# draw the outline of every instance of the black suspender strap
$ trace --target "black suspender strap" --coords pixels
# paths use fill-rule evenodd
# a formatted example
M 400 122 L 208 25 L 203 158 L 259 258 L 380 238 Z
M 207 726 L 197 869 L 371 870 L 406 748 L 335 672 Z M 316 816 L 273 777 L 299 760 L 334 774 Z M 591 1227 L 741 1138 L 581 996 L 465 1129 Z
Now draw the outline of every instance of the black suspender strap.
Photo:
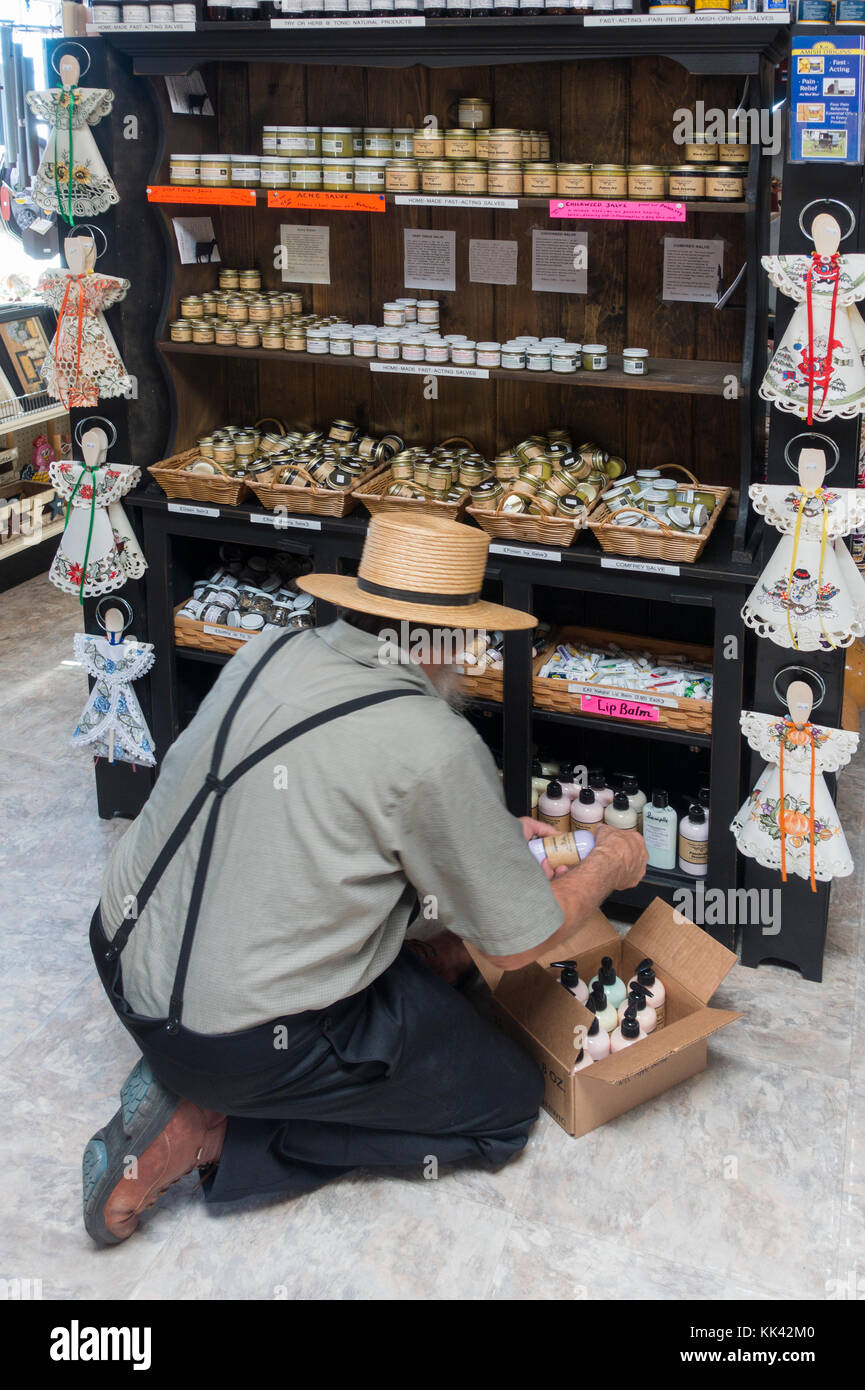
M 215 793 L 206 822 L 191 892 L 172 991 L 166 1027 L 168 1032 L 176 1034 L 181 1024 L 185 983 L 206 882 L 223 795 L 249 770 L 289 743 L 333 720 L 394 699 L 426 694 L 420 689 L 409 689 L 375 693 L 350 700 L 302 720 L 246 756 L 221 779 L 217 773 L 235 715 L 251 686 L 265 665 L 297 633 L 289 632 L 277 639 L 247 675 L 226 712 L 216 736 L 210 767 L 203 784 L 172 831 L 146 877 L 134 902 L 134 912 L 121 924 L 105 954 L 109 961 L 116 959 L 123 950 L 149 899 L 211 793 Z

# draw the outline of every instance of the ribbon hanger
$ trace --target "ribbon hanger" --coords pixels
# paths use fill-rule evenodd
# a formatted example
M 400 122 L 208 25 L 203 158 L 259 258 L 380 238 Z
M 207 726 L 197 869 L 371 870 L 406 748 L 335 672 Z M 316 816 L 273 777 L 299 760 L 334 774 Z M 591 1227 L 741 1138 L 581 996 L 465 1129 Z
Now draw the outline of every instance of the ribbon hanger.
M 81 472 L 68 500 L 65 517 L 65 525 L 69 521 L 74 499 L 85 478 L 89 475 L 90 483 L 90 512 L 87 539 L 83 558 L 79 591 L 79 600 L 83 607 L 85 582 L 96 512 L 97 478 L 97 471 L 105 461 L 109 447 L 116 443 L 117 432 L 111 421 L 106 421 L 114 433 L 109 445 L 108 436 L 102 428 L 94 427 L 81 434 L 82 420 L 75 432 L 75 438 L 82 448 L 83 464 Z
M 786 841 L 787 837 L 784 783 L 784 746 L 789 734 L 795 729 L 799 734 L 805 732 L 810 749 L 810 782 L 808 819 L 810 884 L 812 892 L 816 892 L 815 866 L 815 815 L 814 806 L 816 755 L 815 743 L 810 718 L 815 703 L 812 689 L 805 681 L 797 679 L 790 682 L 784 696 L 779 695 L 777 683 L 779 675 L 802 668 L 791 667 L 777 672 L 774 683 L 775 692 L 787 707 L 788 715 L 785 719 L 779 745 L 779 809 L 778 822 L 780 835 L 781 880 L 786 883 Z M 816 703 L 821 704 L 826 685 L 817 674 L 809 671 L 821 685 L 822 692 Z
M 819 608 L 819 599 L 825 560 L 828 533 L 829 511 L 822 488 L 826 475 L 834 470 L 841 454 L 834 440 L 821 434 L 806 432 L 790 439 L 785 447 L 785 459 L 789 467 L 797 473 L 800 493 L 793 536 L 793 546 L 787 588 L 786 621 L 793 650 L 799 650 L 792 626 L 791 612 L 792 588 L 797 564 L 802 522 L 810 497 L 816 498 L 822 508 L 822 520 L 820 554 L 817 581 L 817 614 L 823 635 L 831 649 L 835 650 L 835 644 L 826 629 Z M 811 439 L 829 446 L 834 456 L 832 464 L 828 467 L 824 447 L 801 447 L 796 465 L 791 461 L 790 448 L 798 439 Z

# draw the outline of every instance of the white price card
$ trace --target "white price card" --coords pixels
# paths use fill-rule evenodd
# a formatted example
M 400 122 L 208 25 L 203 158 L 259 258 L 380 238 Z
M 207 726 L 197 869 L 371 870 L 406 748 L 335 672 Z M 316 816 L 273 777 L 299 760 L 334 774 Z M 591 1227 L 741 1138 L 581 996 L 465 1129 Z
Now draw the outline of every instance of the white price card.
M 281 513 L 269 512 L 251 512 L 248 519 L 253 523 L 268 524 L 278 529 L 292 528 L 297 529 L 322 530 L 321 520 L 288 516 Z
M 257 634 L 225 626 L 221 626 L 204 624 L 203 629 L 204 634 L 230 638 L 232 640 L 247 641 L 250 637 Z
M 427 207 L 466 208 L 477 210 L 511 210 L 519 207 L 519 199 L 513 198 L 477 196 L 433 195 L 415 194 L 394 194 L 394 205 Z
M 601 568 L 613 569 L 646 573 L 652 573 L 678 576 L 681 571 L 679 566 L 668 565 L 637 560 L 616 559 L 604 556 L 600 562 Z
M 501 543 L 491 543 L 489 547 L 489 553 L 495 553 L 515 556 L 521 558 L 538 560 L 550 562 L 561 562 L 562 556 L 560 551 L 520 546 Z
M 389 16 L 376 18 L 366 15 L 358 17 L 324 18 L 271 18 L 270 27 L 286 29 L 351 28 L 391 28 L 424 27 L 426 18 L 422 16 Z
M 485 368 L 478 368 L 455 366 L 451 364 L 413 363 L 371 361 L 370 372 L 389 374 L 403 374 L 438 377 L 448 377 L 482 379 L 489 379 L 489 370 Z
M 220 517 L 220 509 L 211 507 L 172 501 L 168 501 L 167 508 L 169 512 L 195 516 L 216 517 Z

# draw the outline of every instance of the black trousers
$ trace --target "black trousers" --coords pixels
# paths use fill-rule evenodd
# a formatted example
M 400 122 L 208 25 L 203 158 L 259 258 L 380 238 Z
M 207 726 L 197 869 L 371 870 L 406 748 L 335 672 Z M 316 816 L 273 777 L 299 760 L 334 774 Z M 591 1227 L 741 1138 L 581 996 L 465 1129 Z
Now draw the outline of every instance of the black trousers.
M 181 1096 L 230 1117 L 219 1167 L 205 1185 L 206 1199 L 221 1202 L 262 1194 L 298 1195 L 358 1167 L 414 1166 L 418 1169 L 478 1157 L 500 1165 L 524 1147 L 542 1101 L 543 1079 L 534 1061 L 405 948 L 385 972 L 363 991 L 325 1010 L 292 1015 L 237 1034 L 202 1035 L 183 1028 L 169 1036 L 163 1021 L 134 1015 L 123 998 L 119 962 L 106 966 L 101 948 L 106 942 L 97 913 L 90 933 L 95 959 L 111 1001 L 161 1083 Z

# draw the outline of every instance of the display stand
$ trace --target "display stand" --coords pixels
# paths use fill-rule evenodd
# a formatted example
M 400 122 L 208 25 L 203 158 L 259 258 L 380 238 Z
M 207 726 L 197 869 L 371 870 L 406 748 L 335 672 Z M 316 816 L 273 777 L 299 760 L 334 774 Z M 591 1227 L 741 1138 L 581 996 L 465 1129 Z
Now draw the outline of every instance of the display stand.
M 263 122 L 395 125 L 445 111 L 458 92 L 488 93 L 500 120 L 551 129 L 556 157 L 599 161 L 673 159 L 669 119 L 675 107 L 771 105 L 772 64 L 783 50 L 787 29 L 764 23 L 672 28 L 591 28 L 578 21 L 525 21 L 483 26 L 460 22 L 415 30 L 292 32 L 255 25 L 201 26 L 195 34 L 116 34 L 89 42 L 97 82 L 121 93 L 114 111 L 138 117 L 139 139 L 123 143 L 119 117 L 108 123 L 116 148 L 104 151 L 122 199 L 104 223 L 112 245 L 106 268 L 133 281 L 128 299 L 109 316 L 126 362 L 140 382 L 137 401 L 108 403 L 131 461 L 143 466 L 192 445 L 205 428 L 272 415 L 324 425 L 335 416 L 356 417 L 372 430 L 394 429 L 412 442 L 468 433 L 486 455 L 535 431 L 563 423 L 639 467 L 677 461 L 693 468 L 702 482 L 733 487 L 736 500 L 697 563 L 675 566 L 606 557 L 588 532 L 566 550 L 493 543 L 484 594 L 554 621 L 706 644 L 714 650 L 715 699 L 711 733 L 694 733 L 532 709 L 530 641 L 518 633 L 507 638 L 503 701 L 476 701 L 469 716 L 501 754 L 507 803 L 516 814 L 528 810 L 532 744 L 619 772 L 627 758 L 645 786 L 670 785 L 678 806 L 706 782 L 712 786 L 707 888 L 736 886 L 740 870 L 729 825 L 744 790 L 737 715 L 751 693 L 740 607 L 758 572 L 759 527 L 747 510 L 747 486 L 762 469 L 764 411 L 755 394 L 765 368 L 767 293 L 759 258 L 768 248 L 769 166 L 754 146 L 743 205 L 689 208 L 684 235 L 725 240 L 725 278 L 745 262 L 745 279 L 725 309 L 660 301 L 663 224 L 592 222 L 588 296 L 533 295 L 526 267 L 530 228 L 556 226 L 531 199 L 512 211 L 387 205 L 384 214 L 271 210 L 260 195 L 253 206 L 194 206 L 212 217 L 224 265 L 270 267 L 281 221 L 309 221 L 330 226 L 332 283 L 310 290 L 314 310 L 366 318 L 402 289 L 403 227 L 456 228 L 459 245 L 457 294 L 445 298 L 449 330 L 500 337 L 529 330 L 608 342 L 613 353 L 638 342 L 672 367 L 641 383 L 508 379 L 438 381 L 436 399 L 427 399 L 417 376 L 375 374 L 356 360 L 317 362 L 262 350 L 191 348 L 165 341 L 180 298 L 215 283 L 214 267 L 178 265 L 171 218 L 191 209 L 146 201 L 146 188 L 167 185 L 171 150 L 257 150 Z M 362 507 L 343 520 L 286 517 L 282 526 L 256 505 L 208 508 L 169 503 L 152 481 L 127 498 L 150 566 L 134 605 L 136 631 L 156 646 L 147 714 L 160 756 L 190 719 L 226 657 L 175 645 L 172 614 L 226 543 L 307 555 L 321 571 L 351 572 L 359 557 L 368 518 Z M 523 265 L 517 286 L 469 284 L 462 258 L 469 237 L 519 239 Z M 201 66 L 216 118 L 172 116 L 161 76 Z M 653 871 L 625 901 L 636 906 L 694 884 L 682 875 Z M 114 802 L 99 768 L 100 813 L 131 813 L 128 784 Z M 706 923 L 707 930 L 732 945 L 733 927 Z M 731 399 L 724 386 L 731 371 L 738 385 Z M 138 773 L 141 802 L 148 778 Z M 333 616 L 321 603 L 317 621 Z

